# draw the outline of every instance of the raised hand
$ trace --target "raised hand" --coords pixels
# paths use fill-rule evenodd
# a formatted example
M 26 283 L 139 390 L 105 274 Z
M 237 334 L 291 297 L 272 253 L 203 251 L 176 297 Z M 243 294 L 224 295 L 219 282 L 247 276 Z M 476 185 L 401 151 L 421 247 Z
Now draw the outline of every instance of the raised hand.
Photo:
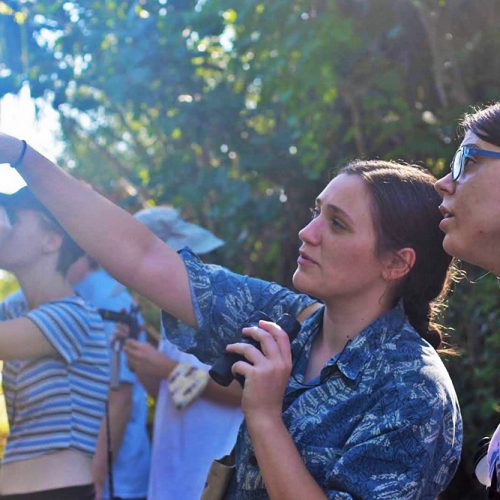
M 20 156 L 23 148 L 23 144 L 21 140 L 9 135 L 0 132 L 0 164 L 8 163 L 10 164 L 15 162 Z

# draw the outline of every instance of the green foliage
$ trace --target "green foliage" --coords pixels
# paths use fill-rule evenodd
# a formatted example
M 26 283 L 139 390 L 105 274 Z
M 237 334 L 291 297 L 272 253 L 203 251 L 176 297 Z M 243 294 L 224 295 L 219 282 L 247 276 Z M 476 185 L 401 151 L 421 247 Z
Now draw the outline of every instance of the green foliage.
M 449 493 L 449 498 L 482 498 L 481 490 L 476 483 L 469 484 L 465 471 L 469 474 L 473 469 L 472 461 L 479 439 L 492 433 L 500 421 L 500 282 L 492 275 L 484 276 L 484 271 L 468 268 L 468 279 L 464 279 L 456 286 L 447 315 L 447 323 L 453 326 L 449 341 L 460 349 L 460 356 L 449 359 L 447 365 L 459 398 L 464 422 L 463 476 L 458 475 Z
M 308 220 L 307 208 L 334 170 L 355 157 L 396 159 L 419 162 L 441 176 L 456 145 L 455 136 L 457 118 L 472 105 L 499 98 L 500 71 L 497 0 L 275 0 L 271 2 L 240 0 L 147 0 L 0 2 L 0 95 L 17 90 L 28 81 L 33 96 L 47 98 L 60 113 L 66 151 L 59 162 L 130 210 L 147 205 L 170 203 L 182 209 L 184 216 L 209 228 L 229 243 L 218 251 L 218 260 L 240 271 L 289 284 L 297 253 L 297 230 Z M 463 498 L 478 496 L 469 478 L 475 439 L 492 430 L 499 417 L 498 384 L 498 289 L 488 279 L 473 287 L 464 282 L 457 287 L 447 316 L 462 356 L 448 362 L 459 393 L 466 422 L 465 467 L 459 494 Z
M 19 287 L 17 280 L 11 275 L 4 272 L 0 271 L 0 301 L 12 293 L 16 291 Z
M 454 360 L 450 365 L 451 372 L 456 375 L 456 388 L 466 412 L 466 423 L 475 427 L 473 432 L 466 433 L 466 439 L 475 439 L 473 435 L 488 434 L 500 419 L 500 377 L 498 377 L 498 368 L 500 361 L 500 289 L 498 280 L 490 275 L 481 279 L 477 283 L 463 282 L 458 286 L 453 297 L 453 305 L 448 314 L 449 324 L 456 325 L 452 337 L 452 342 L 456 342 L 461 348 L 461 359 Z M 465 369 L 469 376 L 463 378 L 459 372 Z M 475 444 L 467 441 L 466 446 Z

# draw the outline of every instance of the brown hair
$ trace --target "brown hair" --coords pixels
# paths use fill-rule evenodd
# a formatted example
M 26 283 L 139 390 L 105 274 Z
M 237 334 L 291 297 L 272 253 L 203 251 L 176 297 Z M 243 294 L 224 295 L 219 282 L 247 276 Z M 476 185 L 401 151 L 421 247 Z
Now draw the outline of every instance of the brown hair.
M 489 143 L 500 147 L 500 101 L 494 104 L 481 109 L 477 109 L 472 113 L 465 115 L 460 123 L 460 126 L 463 132 L 471 131 L 483 140 Z
M 84 254 L 84 252 L 61 226 L 56 222 L 41 212 L 36 212 L 41 215 L 40 218 L 42 224 L 45 229 L 59 233 L 62 237 L 62 241 L 56 268 L 58 272 L 65 276 L 73 263 Z
M 394 303 L 402 299 L 406 315 L 416 331 L 436 349 L 440 347 L 443 340 L 442 327 L 434 321 L 441 307 L 451 281 L 450 266 L 452 259 L 443 249 L 442 244 L 444 236 L 438 226 L 442 217 L 438 208 L 442 200 L 434 188 L 435 177 L 426 170 L 418 166 L 385 161 L 367 161 L 357 160 L 347 165 L 340 173 L 360 176 L 366 184 L 372 196 L 373 209 L 372 213 L 377 235 L 377 251 L 379 255 L 406 247 L 412 248 L 416 254 L 416 263 L 395 289 Z

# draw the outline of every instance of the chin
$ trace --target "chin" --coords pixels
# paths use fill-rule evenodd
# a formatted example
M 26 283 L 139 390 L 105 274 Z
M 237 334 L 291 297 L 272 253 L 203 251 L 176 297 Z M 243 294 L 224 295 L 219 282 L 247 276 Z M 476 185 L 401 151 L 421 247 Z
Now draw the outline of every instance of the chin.
M 297 290 L 301 292 L 305 292 L 304 287 L 305 282 L 307 282 L 307 278 L 304 277 L 303 274 L 300 269 L 297 269 L 294 274 L 292 278 L 292 282 L 294 286 Z
M 292 278 L 292 282 L 295 288 L 300 292 L 309 295 L 314 296 L 317 291 L 316 287 L 303 274 L 298 268 Z
M 301 279 L 300 274 L 300 270 L 298 269 L 297 268 L 292 277 L 292 282 L 295 288 L 300 289 L 300 283 Z
M 443 247 L 446 253 L 451 256 L 455 257 L 464 262 L 487 269 L 488 271 L 488 266 L 485 262 L 485 258 L 486 256 L 470 251 L 478 248 L 478 245 L 459 245 L 457 241 L 450 238 L 447 235 L 443 241 Z
M 462 260 L 466 260 L 464 255 L 456 241 L 448 234 L 446 234 L 443 240 L 443 248 L 447 254 L 451 256 L 456 257 Z

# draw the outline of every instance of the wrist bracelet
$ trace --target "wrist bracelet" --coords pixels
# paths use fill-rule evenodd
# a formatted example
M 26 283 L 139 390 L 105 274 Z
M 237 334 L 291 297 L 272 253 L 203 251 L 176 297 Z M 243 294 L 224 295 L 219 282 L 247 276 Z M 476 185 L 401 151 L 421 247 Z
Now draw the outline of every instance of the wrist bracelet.
M 15 162 L 11 163 L 11 166 L 16 169 L 19 167 L 24 159 L 25 154 L 27 149 L 27 143 L 24 139 L 20 141 L 22 142 L 22 148 L 21 152 L 19 156 Z

